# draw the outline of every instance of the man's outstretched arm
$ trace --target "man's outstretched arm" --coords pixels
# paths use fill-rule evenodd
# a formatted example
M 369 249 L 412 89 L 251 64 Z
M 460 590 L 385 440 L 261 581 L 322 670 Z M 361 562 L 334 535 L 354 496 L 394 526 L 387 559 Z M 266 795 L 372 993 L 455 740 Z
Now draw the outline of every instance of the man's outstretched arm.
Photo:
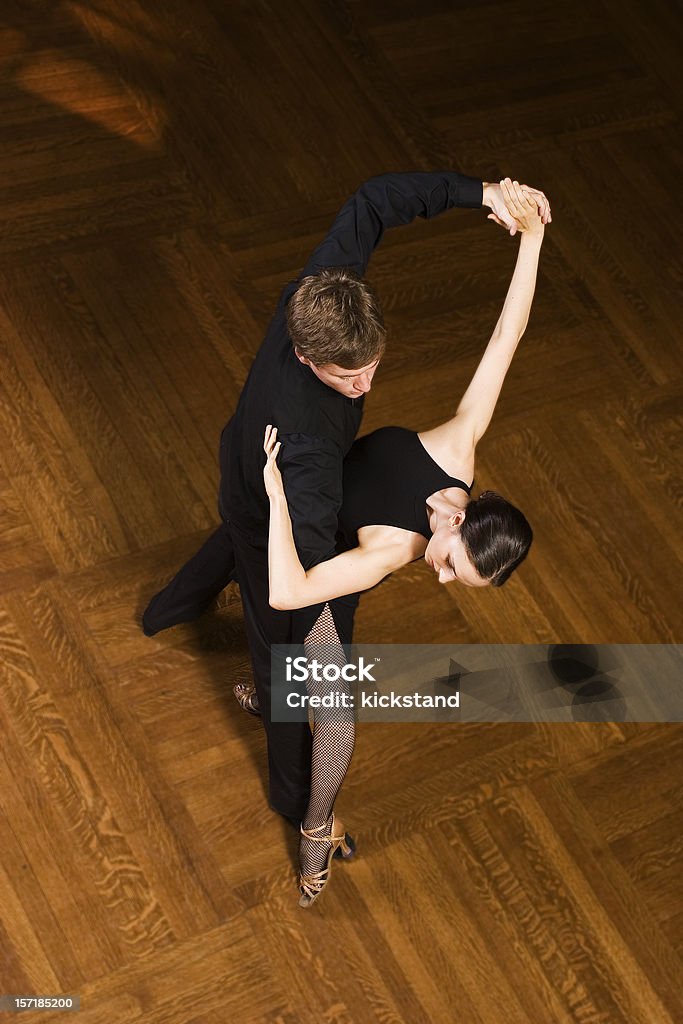
M 381 240 L 386 229 L 410 223 L 417 217 L 429 219 L 453 207 L 482 208 L 482 180 L 454 172 L 404 172 L 378 175 L 365 181 L 340 210 L 327 236 L 311 255 L 301 276 L 312 275 L 329 266 L 347 266 L 364 276 L 371 254 Z
M 429 219 L 455 207 L 480 209 L 484 205 L 492 210 L 491 218 L 514 234 L 516 230 L 514 220 L 508 212 L 498 184 L 485 182 L 470 176 L 448 171 L 444 172 L 421 172 L 389 173 L 368 179 L 342 207 L 325 239 L 313 252 L 301 276 L 314 274 L 327 267 L 347 266 L 364 276 L 372 253 L 381 240 L 386 229 L 410 223 L 417 217 Z M 542 192 L 530 189 L 534 193 L 542 216 L 550 216 L 549 206 Z

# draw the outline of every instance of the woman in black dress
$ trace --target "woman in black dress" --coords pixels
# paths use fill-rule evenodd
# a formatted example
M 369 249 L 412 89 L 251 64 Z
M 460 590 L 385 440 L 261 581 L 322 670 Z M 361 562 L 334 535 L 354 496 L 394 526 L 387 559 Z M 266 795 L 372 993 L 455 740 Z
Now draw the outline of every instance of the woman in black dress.
M 276 427 L 267 427 L 264 445 L 267 456 L 264 478 L 270 501 L 269 559 L 270 603 L 274 608 L 289 609 L 326 603 L 316 633 L 307 637 L 307 650 L 336 643 L 344 655 L 337 636 L 350 636 L 348 628 L 341 629 L 334 615 L 353 614 L 359 593 L 421 556 L 444 584 L 455 580 L 469 587 L 501 586 L 528 553 L 533 531 L 520 511 L 493 491 L 471 499 L 476 444 L 488 427 L 510 363 L 526 327 L 533 297 L 544 228 L 537 206 L 517 183 L 503 183 L 507 203 L 521 230 L 517 262 L 499 320 L 473 378 L 452 419 L 429 431 L 416 433 L 400 428 L 383 428 L 356 441 L 344 464 L 344 500 L 339 516 L 341 553 L 305 572 L 297 555 L 282 481 L 276 462 L 279 446 Z M 348 856 L 343 824 L 333 815 L 333 805 L 353 753 L 354 721 L 340 721 L 338 715 L 315 714 L 310 805 L 301 827 L 301 906 L 310 906 L 326 884 L 332 857 L 338 846 Z M 326 602 L 346 598 L 332 607 Z

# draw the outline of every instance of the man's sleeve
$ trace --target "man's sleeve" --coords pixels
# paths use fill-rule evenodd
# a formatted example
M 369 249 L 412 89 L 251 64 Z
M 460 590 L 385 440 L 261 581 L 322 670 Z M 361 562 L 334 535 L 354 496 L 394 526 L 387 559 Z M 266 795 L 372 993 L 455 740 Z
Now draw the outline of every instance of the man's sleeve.
M 342 501 L 343 456 L 341 450 L 328 438 L 297 434 L 282 435 L 282 448 L 278 461 L 283 479 L 295 541 L 302 565 L 307 570 L 319 563 L 335 556 L 338 514 Z M 334 650 L 345 664 L 344 651 L 335 630 L 333 636 L 324 615 L 327 605 L 321 603 L 314 606 L 292 610 L 292 640 L 302 644 L 307 637 L 312 644 L 324 636 L 326 655 L 330 659 Z
M 407 224 L 417 217 L 429 219 L 453 207 L 481 208 L 483 189 L 482 180 L 454 172 L 408 172 L 404 173 L 388 173 L 368 179 L 341 209 L 329 233 L 313 253 L 305 266 L 302 276 L 316 273 L 325 267 L 347 266 L 364 276 L 371 254 L 380 241 L 386 228 Z
M 342 482 L 343 458 L 341 450 L 328 438 L 293 433 L 281 435 L 282 447 L 278 462 L 282 476 L 297 550 L 304 569 L 308 570 L 317 564 L 334 556 L 338 514 L 342 500 Z

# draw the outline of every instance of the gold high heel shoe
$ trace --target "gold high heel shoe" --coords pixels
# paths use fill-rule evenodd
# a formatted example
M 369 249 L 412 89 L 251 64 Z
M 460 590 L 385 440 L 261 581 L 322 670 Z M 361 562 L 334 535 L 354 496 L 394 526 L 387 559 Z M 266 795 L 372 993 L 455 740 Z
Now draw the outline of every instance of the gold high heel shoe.
M 251 714 L 257 716 L 261 715 L 258 698 L 253 683 L 240 682 L 233 685 L 233 692 L 242 709 Z
M 311 841 L 330 843 L 330 849 L 323 868 L 319 872 L 309 875 L 300 874 L 300 894 L 299 907 L 309 907 L 318 898 L 328 881 L 333 856 L 337 848 L 341 846 L 342 856 L 347 857 L 353 853 L 352 848 L 346 843 L 344 824 L 332 814 L 331 835 L 322 836 L 313 834 L 327 828 L 325 824 L 309 831 L 305 830 L 302 825 L 300 829 L 302 835 Z

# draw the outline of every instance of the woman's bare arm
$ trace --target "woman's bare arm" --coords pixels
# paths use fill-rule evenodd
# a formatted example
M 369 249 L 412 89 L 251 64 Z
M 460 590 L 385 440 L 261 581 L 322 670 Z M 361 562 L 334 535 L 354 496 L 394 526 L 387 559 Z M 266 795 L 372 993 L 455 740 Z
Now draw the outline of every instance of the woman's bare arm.
M 521 235 L 517 261 L 501 314 L 479 365 L 457 409 L 456 416 L 444 426 L 454 449 L 463 452 L 473 449 L 489 425 L 506 375 L 517 347 L 526 329 L 535 289 L 539 256 L 544 233 L 544 226 L 535 203 L 526 197 L 519 186 L 506 180 L 500 183 L 506 196 L 509 208 L 520 225 Z
M 272 608 L 284 610 L 306 607 L 371 588 L 403 563 L 397 548 L 386 546 L 379 548 L 358 547 L 319 564 L 307 571 L 302 566 L 297 553 L 288 507 L 281 476 L 276 461 L 281 442 L 276 442 L 277 429 L 269 426 L 266 430 L 264 449 L 268 457 L 264 471 L 264 479 L 270 502 L 269 543 L 268 551 L 269 571 L 269 602 Z

